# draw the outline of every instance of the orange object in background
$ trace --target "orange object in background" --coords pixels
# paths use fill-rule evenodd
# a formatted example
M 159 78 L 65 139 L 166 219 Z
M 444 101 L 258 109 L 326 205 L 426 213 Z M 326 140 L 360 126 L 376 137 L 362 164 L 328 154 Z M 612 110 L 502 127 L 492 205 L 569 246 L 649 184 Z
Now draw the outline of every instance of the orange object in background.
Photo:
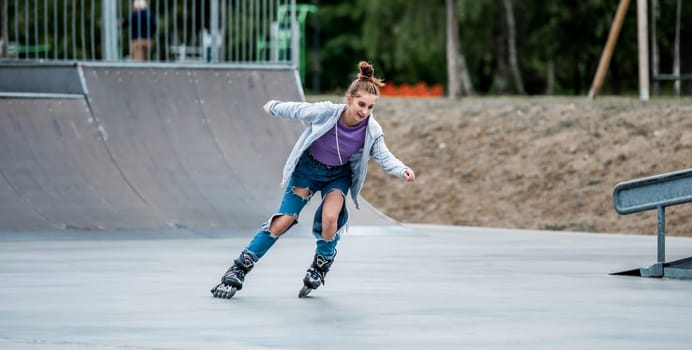
M 380 88 L 380 95 L 385 96 L 396 96 L 397 90 L 395 86 L 391 84 L 386 84 L 386 85 Z
M 443 96 L 443 88 L 439 83 L 429 87 L 425 82 L 419 82 L 413 86 L 405 83 L 398 86 L 389 83 L 380 89 L 380 93 L 382 96 L 397 97 L 439 97 Z
M 440 97 L 443 96 L 444 93 L 443 88 L 441 84 L 436 84 L 432 86 L 430 91 L 432 96 L 436 96 Z

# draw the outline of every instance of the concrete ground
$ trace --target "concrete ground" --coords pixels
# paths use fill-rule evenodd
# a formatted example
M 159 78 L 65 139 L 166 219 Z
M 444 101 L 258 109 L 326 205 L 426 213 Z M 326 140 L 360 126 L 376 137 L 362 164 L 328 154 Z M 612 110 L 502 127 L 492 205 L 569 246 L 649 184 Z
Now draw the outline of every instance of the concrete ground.
M 299 229 L 282 238 L 248 277 L 244 288 L 231 300 L 214 299 L 208 291 L 251 237 L 252 232 L 204 232 L 176 231 L 3 233 L 0 237 L 0 349 L 362 349 L 688 349 L 692 340 L 692 281 L 616 276 L 607 273 L 651 265 L 657 256 L 654 236 L 610 235 L 421 225 L 353 226 L 340 243 L 338 256 L 325 286 L 303 299 L 296 298 L 304 271 L 312 258 L 313 238 Z M 668 238 L 668 261 L 692 255 L 692 238 Z

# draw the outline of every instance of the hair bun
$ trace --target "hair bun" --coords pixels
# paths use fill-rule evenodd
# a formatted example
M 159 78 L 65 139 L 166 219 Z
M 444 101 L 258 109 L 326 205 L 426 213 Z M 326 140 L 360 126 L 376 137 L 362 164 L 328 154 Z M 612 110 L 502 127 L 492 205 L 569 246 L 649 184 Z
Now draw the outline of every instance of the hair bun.
M 360 79 L 367 80 L 372 79 L 374 75 L 374 69 L 372 65 L 367 62 L 363 61 L 362 60 L 359 64 L 359 70 L 360 72 L 358 76 Z
M 358 65 L 359 71 L 356 79 L 352 81 L 351 85 L 348 90 L 347 94 L 354 96 L 359 93 L 360 90 L 379 96 L 379 87 L 383 87 L 385 85 L 382 80 L 374 76 L 374 70 L 373 66 L 369 63 L 365 61 L 360 61 Z

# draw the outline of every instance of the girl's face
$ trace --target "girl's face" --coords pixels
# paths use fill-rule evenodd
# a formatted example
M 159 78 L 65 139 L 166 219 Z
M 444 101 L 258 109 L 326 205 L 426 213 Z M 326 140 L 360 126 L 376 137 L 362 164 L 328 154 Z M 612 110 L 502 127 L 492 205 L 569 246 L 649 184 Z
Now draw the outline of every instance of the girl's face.
M 346 121 L 345 119 L 346 124 L 350 126 L 354 126 L 369 117 L 373 110 L 378 97 L 377 95 L 360 90 L 354 95 L 349 95 L 346 97 L 349 113 Z

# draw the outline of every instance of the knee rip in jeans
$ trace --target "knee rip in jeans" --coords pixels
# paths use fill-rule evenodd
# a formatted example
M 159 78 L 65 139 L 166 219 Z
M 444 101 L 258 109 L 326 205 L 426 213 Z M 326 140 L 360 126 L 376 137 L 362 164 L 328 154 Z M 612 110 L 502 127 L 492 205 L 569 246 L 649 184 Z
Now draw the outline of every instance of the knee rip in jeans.
M 341 194 L 345 201 L 346 199 L 346 195 L 343 190 L 342 190 L 338 188 L 334 188 L 330 190 L 327 194 L 327 195 L 333 192 L 337 191 Z
M 325 197 L 333 192 L 337 192 L 341 195 L 344 200 L 340 212 L 337 216 L 336 220 L 337 228 L 335 232 L 331 236 L 326 236 L 323 231 L 319 235 L 319 239 L 323 240 L 328 242 L 338 240 L 339 238 L 338 236 L 343 232 L 348 224 L 348 221 L 339 227 L 339 219 L 343 213 L 346 209 L 346 205 L 345 201 L 346 199 L 346 195 L 343 190 L 336 188 L 332 188 L 325 196 Z
M 312 191 L 311 192 L 309 188 L 303 188 L 295 187 L 296 186 L 292 187 L 292 193 L 297 196 L 306 201 L 310 200 L 313 194 Z
M 271 216 L 267 222 L 262 226 L 262 231 L 269 233 L 272 238 L 277 238 L 286 232 L 295 225 L 297 224 L 297 214 L 293 213 L 294 214 L 282 213 L 278 213 Z M 285 228 L 281 228 L 280 232 L 272 232 L 272 226 L 276 219 L 282 217 L 288 217 L 292 219 L 292 222 Z

